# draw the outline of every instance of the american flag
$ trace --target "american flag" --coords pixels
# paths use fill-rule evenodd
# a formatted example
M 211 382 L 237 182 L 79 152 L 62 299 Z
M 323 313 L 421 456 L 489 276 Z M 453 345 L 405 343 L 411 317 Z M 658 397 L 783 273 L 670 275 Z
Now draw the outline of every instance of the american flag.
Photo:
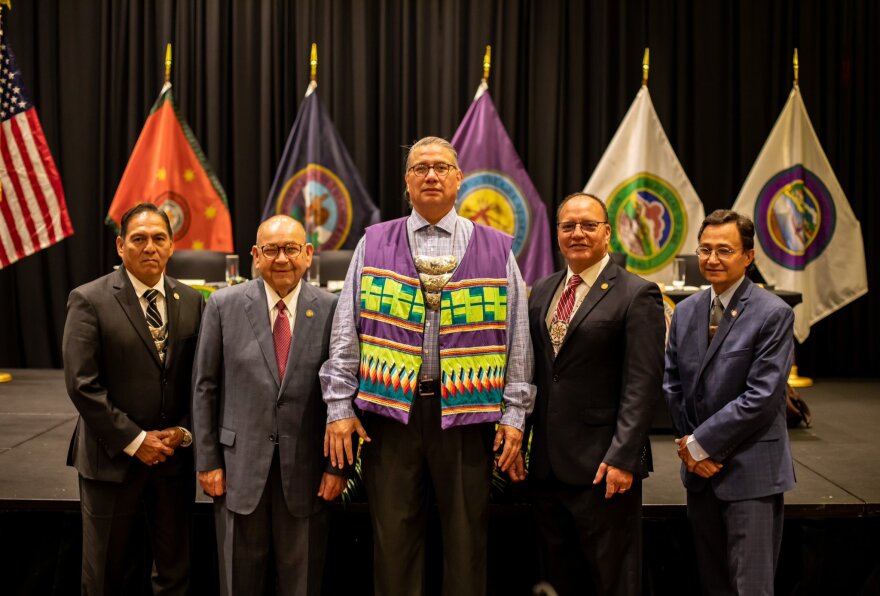
M 52 245 L 74 233 L 67 210 L 60 178 L 47 144 L 35 109 L 23 86 L 21 74 L 18 70 L 0 18 L 0 193 L 0 270 L 20 259 Z

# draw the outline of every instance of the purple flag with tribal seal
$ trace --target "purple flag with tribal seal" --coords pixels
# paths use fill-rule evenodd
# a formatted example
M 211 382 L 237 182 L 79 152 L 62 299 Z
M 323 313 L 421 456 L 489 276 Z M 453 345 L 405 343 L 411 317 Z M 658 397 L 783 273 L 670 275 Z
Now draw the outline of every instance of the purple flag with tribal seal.
M 464 178 L 459 191 L 456 207 L 459 214 L 477 223 L 490 226 L 511 235 L 514 239 L 512 248 L 525 281 L 529 285 L 553 272 L 549 225 L 546 207 L 542 201 L 501 121 L 485 83 L 482 82 L 470 107 L 451 142 L 458 152 Z

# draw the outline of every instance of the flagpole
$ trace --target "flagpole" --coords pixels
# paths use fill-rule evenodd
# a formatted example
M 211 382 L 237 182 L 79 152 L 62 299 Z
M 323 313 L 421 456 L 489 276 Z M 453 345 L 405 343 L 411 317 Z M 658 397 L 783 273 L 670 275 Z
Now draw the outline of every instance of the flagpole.
M 644 51 L 642 65 L 642 86 L 647 86 L 649 75 L 649 49 L 647 46 Z
M 491 46 L 487 45 L 483 60 L 483 73 L 482 82 L 487 85 L 491 66 Z
M 305 213 L 304 220 L 306 241 L 312 244 L 313 248 L 312 262 L 307 272 L 309 284 L 320 286 L 321 282 L 320 275 L 320 244 L 318 240 L 317 227 L 318 209 L 312 209 L 313 199 L 307 191 L 308 184 L 303 190 Z M 317 85 L 317 72 L 318 60 L 317 45 L 314 41 L 311 45 L 309 62 L 310 68 L 310 83 L 305 97 L 314 92 Z
M 170 42 L 166 46 L 165 65 L 165 69 L 164 84 L 160 92 L 160 96 L 166 92 L 171 86 L 171 76 L 172 54 L 172 46 Z
M 2 19 L 5 15 L 2 10 L 4 7 L 8 10 L 12 9 L 11 8 L 11 0 L 0 0 L 0 27 L 2 27 Z M 0 372 L 0 383 L 4 383 L 12 381 L 12 375 L 8 373 L 4 372 Z M 2 201 L 2 186 L 0 186 L 0 201 Z
M 798 374 L 798 367 L 796 363 L 796 348 L 793 352 L 793 363 L 788 380 L 788 384 L 795 388 L 801 388 L 810 387 L 814 385 L 812 378 L 807 377 L 803 377 Z M 799 85 L 799 70 L 798 49 L 795 47 L 793 54 L 793 86 L 796 90 Z M 793 343 L 797 344 L 793 338 Z

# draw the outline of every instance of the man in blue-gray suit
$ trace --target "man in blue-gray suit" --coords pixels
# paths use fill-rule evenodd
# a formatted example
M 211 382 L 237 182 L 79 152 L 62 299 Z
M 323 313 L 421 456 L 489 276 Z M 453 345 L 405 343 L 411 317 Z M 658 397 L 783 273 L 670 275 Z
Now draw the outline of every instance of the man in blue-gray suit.
M 323 440 L 326 413 L 317 372 L 328 355 L 330 330 L 337 297 L 300 281 L 312 260 L 313 247 L 306 242 L 303 227 L 291 217 L 279 214 L 261 223 L 252 255 L 261 278 L 214 293 L 206 307 L 197 349 L 193 385 L 193 418 L 198 479 L 204 491 L 214 498 L 221 558 L 221 587 L 232 594 L 262 594 L 270 552 L 274 552 L 278 594 L 319 595 L 327 544 L 328 514 L 322 502 L 334 500 L 344 489 L 344 473 L 324 463 Z
M 785 390 L 792 359 L 793 312 L 782 300 L 751 282 L 744 274 L 754 259 L 754 224 L 746 217 L 729 210 L 715 210 L 703 222 L 698 235 L 699 267 L 712 288 L 681 301 L 674 313 L 668 338 L 664 390 L 677 438 L 678 454 L 682 461 L 682 479 L 687 491 L 687 506 L 695 543 L 696 561 L 704 592 L 713 595 L 740 594 L 772 594 L 783 525 L 783 493 L 794 486 L 795 480 L 785 417 Z

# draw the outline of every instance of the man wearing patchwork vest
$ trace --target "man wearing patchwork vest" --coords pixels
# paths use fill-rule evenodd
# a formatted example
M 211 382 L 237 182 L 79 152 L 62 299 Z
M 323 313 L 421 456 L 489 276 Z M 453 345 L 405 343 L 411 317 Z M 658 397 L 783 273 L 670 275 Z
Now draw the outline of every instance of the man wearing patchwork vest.
M 369 227 L 355 250 L 335 316 L 329 358 L 319 373 L 329 414 L 324 448 L 335 466 L 353 462 L 357 450 L 352 434 L 363 438 L 362 471 L 370 507 L 374 538 L 374 579 L 376 596 L 424 594 L 425 590 L 425 537 L 429 494 L 433 486 L 441 518 L 443 553 L 442 594 L 475 595 L 486 594 L 488 506 L 494 451 L 501 452 L 496 464 L 515 481 L 523 478 L 521 450 L 525 419 L 532 409 L 535 391 L 531 382 L 534 362 L 528 327 L 525 287 L 507 235 L 458 216 L 454 208 L 462 177 L 455 149 L 443 138 L 426 137 L 413 144 L 408 155 L 405 182 L 413 210 L 410 216 Z

